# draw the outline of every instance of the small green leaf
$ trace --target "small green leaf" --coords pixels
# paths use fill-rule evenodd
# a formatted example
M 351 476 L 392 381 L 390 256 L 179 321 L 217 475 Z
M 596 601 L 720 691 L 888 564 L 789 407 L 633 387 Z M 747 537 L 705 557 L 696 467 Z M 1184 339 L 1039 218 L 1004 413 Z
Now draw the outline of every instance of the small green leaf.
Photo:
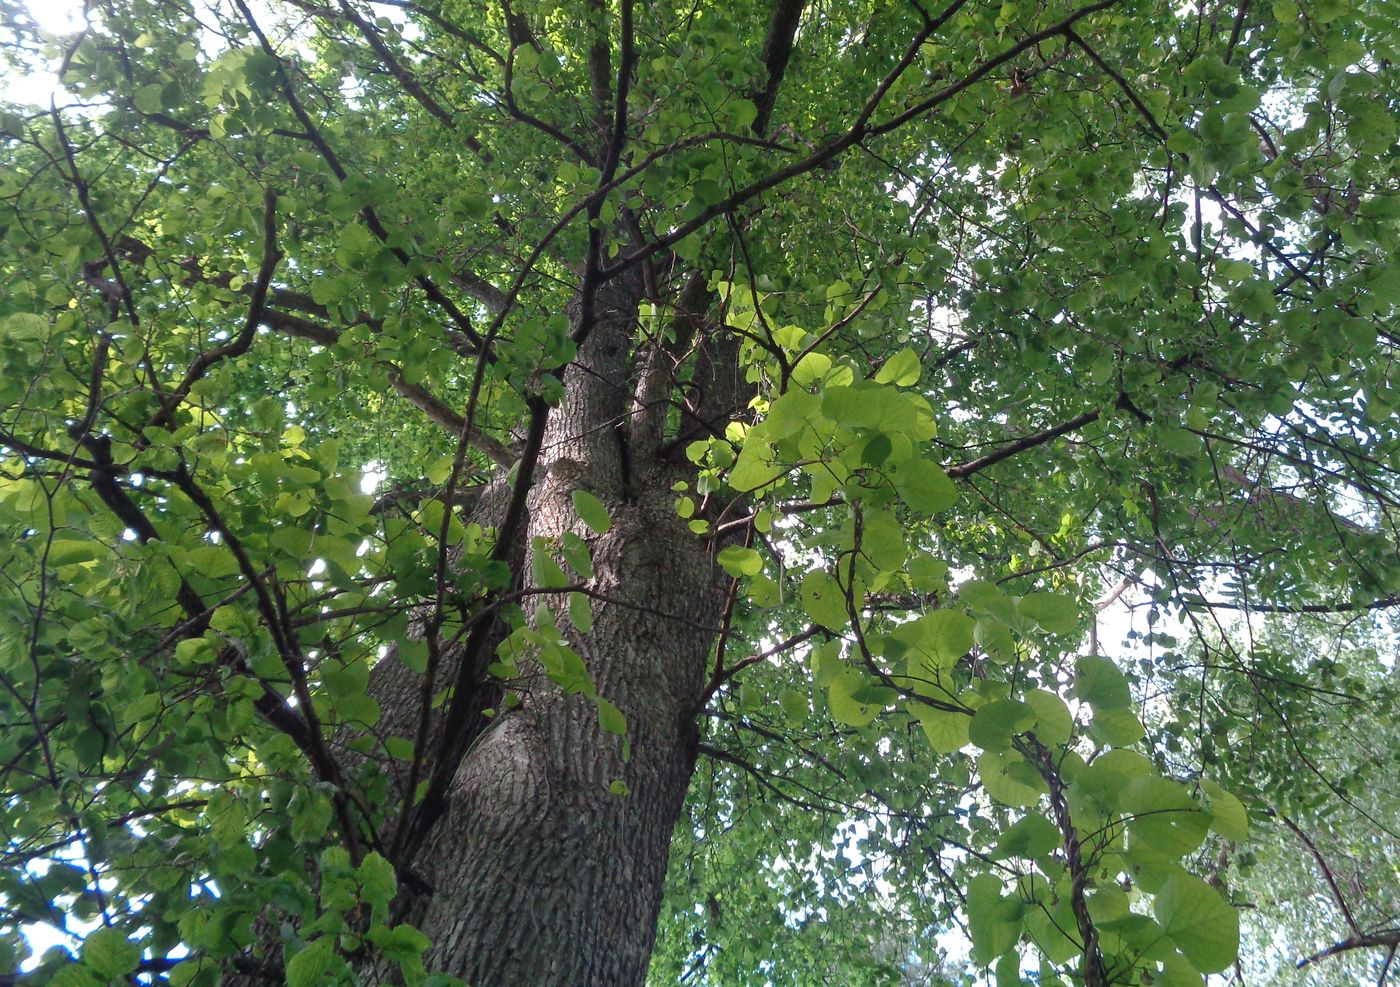
M 760 433 L 761 425 L 748 430 L 738 457 L 728 475 L 728 484 L 741 493 L 757 491 L 777 481 L 787 470 L 769 442 Z
M 594 532 L 601 535 L 607 533 L 611 527 L 611 518 L 606 508 L 600 500 L 590 492 L 580 488 L 574 490 L 571 495 L 572 501 L 576 511 L 582 521 Z
M 888 435 L 883 433 L 877 433 L 866 443 L 861 452 L 861 464 L 870 467 L 878 467 L 884 464 L 889 458 L 893 450 L 892 442 Z
M 372 926 L 367 934 L 367 938 L 387 957 L 401 963 L 419 959 L 431 943 L 426 936 L 411 925 L 402 924 L 390 928 L 380 925 Z
M 892 481 L 898 494 L 912 510 L 925 515 L 934 515 L 951 508 L 957 501 L 957 489 L 954 483 L 940 467 L 928 460 L 916 458 L 899 464 L 893 471 Z
M 1000 879 L 990 874 L 982 874 L 973 878 L 969 884 L 967 895 L 968 928 L 973 942 L 973 959 L 980 965 L 987 966 L 1014 947 L 1021 934 L 1024 908 L 1021 902 L 1015 898 L 1002 896 Z
M 961 658 L 969 652 L 973 644 L 974 621 L 968 615 L 954 610 L 937 610 L 899 626 L 890 634 L 891 638 L 905 645 L 909 653 L 907 671 L 909 681 L 907 686 L 925 696 L 946 698 L 948 693 L 945 680 Z
M 1037 804 L 1040 798 L 1047 790 L 1044 782 L 1032 765 L 1027 762 L 1021 754 L 1013 750 L 984 752 L 977 760 L 978 772 L 984 787 L 991 798 L 1005 805 L 1028 808 Z
M 534 582 L 537 587 L 547 589 L 561 588 L 569 585 L 569 577 L 551 555 L 543 539 L 538 539 L 532 551 L 532 565 Z
M 870 695 L 865 692 L 870 683 L 867 676 L 857 669 L 845 667 L 830 681 L 828 701 L 832 715 L 838 722 L 855 727 L 864 727 L 877 718 L 884 705 L 879 700 L 894 697 L 893 692 L 887 697 L 882 694 Z M 890 691 L 881 689 L 881 694 Z
M 363 859 L 356 871 L 356 876 L 361 886 L 364 900 L 369 904 L 377 916 L 382 916 L 397 892 L 397 878 L 393 865 L 377 851 L 370 851 Z
M 1202 987 L 1205 978 L 1182 956 L 1178 954 L 1163 959 L 1161 970 L 1153 979 L 1154 987 Z
M 843 668 L 840 660 L 841 648 L 841 641 L 833 639 L 823 642 L 812 647 L 810 657 L 811 670 L 815 684 L 820 687 L 826 687 Z
M 1159 776 L 1149 775 L 1133 779 L 1122 792 L 1120 802 L 1123 811 L 1132 818 L 1129 827 L 1133 835 L 1156 850 L 1174 857 L 1179 857 L 1198 849 L 1208 832 L 1210 821 L 1206 813 L 1180 784 Z
M 586 594 L 579 592 L 569 593 L 568 604 L 568 614 L 570 622 L 581 634 L 588 634 L 592 627 L 592 611 L 590 599 Z
M 820 569 L 805 576 L 801 585 L 801 597 L 804 610 L 813 621 L 831 630 L 841 630 L 848 626 L 849 618 L 845 594 L 835 579 Z
M 1022 983 L 1020 975 L 1021 959 L 1019 951 L 1013 949 L 1002 956 L 996 965 L 996 975 L 997 987 L 1018 987 Z
M 963 713 L 941 710 L 919 702 L 910 702 L 906 705 L 909 711 L 918 721 L 933 749 L 940 754 L 948 754 L 958 751 L 969 743 L 969 726 L 971 717 Z
M 1053 823 L 1040 814 L 1031 814 L 1023 818 L 1003 832 L 996 845 L 991 859 L 1000 860 L 1015 856 L 1033 859 L 1050 853 L 1060 846 L 1060 835 Z
M 598 698 L 598 709 L 599 723 L 604 731 L 619 736 L 625 736 L 627 729 L 625 717 L 621 710 L 603 696 Z
M 28 340 L 45 338 L 49 331 L 49 324 L 48 320 L 38 315 L 30 313 L 14 313 L 0 320 L 0 338 L 6 337 L 16 340 Z
M 1097 743 L 1104 746 L 1125 747 L 1136 743 L 1145 737 L 1145 730 L 1135 713 L 1130 708 L 1098 709 L 1089 725 L 1089 736 Z
M 575 534 L 571 532 L 565 532 L 559 540 L 564 561 L 583 579 L 591 579 L 593 575 L 591 554 L 586 542 Z
M 1202 787 L 1209 799 L 1209 810 L 1211 817 L 1211 828 L 1226 839 L 1242 842 L 1248 839 L 1249 832 L 1248 815 L 1244 806 L 1239 799 L 1216 783 L 1210 780 L 1204 780 Z
M 904 529 L 891 511 L 878 511 L 868 514 L 863 520 L 863 528 L 860 548 L 863 555 L 878 569 L 884 571 L 895 571 L 902 567 L 907 556 L 907 549 L 904 537 Z

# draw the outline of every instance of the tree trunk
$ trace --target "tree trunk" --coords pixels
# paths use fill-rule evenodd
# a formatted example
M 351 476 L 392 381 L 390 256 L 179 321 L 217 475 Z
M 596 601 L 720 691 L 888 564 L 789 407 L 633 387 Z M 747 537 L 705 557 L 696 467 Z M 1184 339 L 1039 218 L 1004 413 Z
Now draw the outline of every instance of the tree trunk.
M 637 984 L 643 981 L 652 945 L 671 835 L 689 782 L 695 755 L 695 706 L 712 635 L 699 629 L 718 620 L 718 593 L 695 586 L 695 574 L 709 568 L 692 535 L 675 523 L 669 497 L 646 496 L 614 513 L 614 528 L 594 545 L 597 591 L 620 601 L 596 606 L 593 632 L 577 645 L 600 691 L 625 714 L 632 757 L 624 764 L 618 738 L 600 729 L 596 705 L 583 696 L 539 686 L 483 735 L 457 772 L 449 808 L 416 860 L 416 870 L 436 888 L 420 926 L 435 943 L 428 967 L 455 973 L 471 984 Z M 558 483 L 547 482 L 532 532 L 568 516 L 567 493 Z M 626 782 L 626 796 L 609 791 L 614 779 Z
M 684 473 L 657 460 L 653 443 L 630 451 L 624 425 L 629 419 L 637 288 L 622 282 L 599 289 L 594 326 L 565 377 L 565 401 L 549 418 L 529 500 L 527 533 L 518 549 L 571 532 L 588 541 L 594 562 L 592 631 L 580 636 L 565 621 L 562 595 L 545 593 L 529 599 L 550 605 L 571 645 L 584 660 L 599 694 L 621 710 L 626 720 L 626 742 L 600 727 L 597 703 L 580 694 L 566 694 L 532 662 L 522 667 L 521 704 L 487 722 L 456 770 L 443 813 L 408 863 L 434 889 L 409 909 L 408 917 L 431 939 L 427 968 L 460 976 L 470 985 L 626 985 L 643 983 L 654 940 L 672 832 L 682 805 L 696 757 L 697 708 L 724 601 L 724 585 L 706 544 L 677 516 L 671 486 Z M 592 533 L 577 516 L 571 494 L 581 487 L 602 500 L 613 521 L 606 534 Z M 401 712 L 386 707 L 417 691 L 395 661 L 379 688 L 387 719 Z

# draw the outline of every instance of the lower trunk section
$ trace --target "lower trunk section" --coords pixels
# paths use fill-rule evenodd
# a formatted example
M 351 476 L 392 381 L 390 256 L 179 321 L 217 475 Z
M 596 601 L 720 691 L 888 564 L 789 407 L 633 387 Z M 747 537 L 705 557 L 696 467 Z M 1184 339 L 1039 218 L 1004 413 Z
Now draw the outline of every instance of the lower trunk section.
M 414 859 L 413 869 L 435 888 L 412 920 L 433 941 L 427 968 L 461 976 L 471 987 L 642 984 L 652 950 L 671 837 L 689 782 L 695 758 L 695 709 L 724 596 L 705 547 L 676 519 L 667 487 L 659 483 L 654 494 L 640 502 L 609 503 L 614 525 L 607 535 L 590 537 L 595 570 L 592 632 L 570 636 L 599 690 L 626 717 L 626 761 L 622 739 L 600 728 L 597 705 L 582 695 L 566 695 L 541 675 L 531 675 L 520 706 L 501 715 L 475 743 L 457 772 L 448 810 Z M 568 472 L 551 470 L 532 497 L 532 538 L 580 529 L 568 498 Z

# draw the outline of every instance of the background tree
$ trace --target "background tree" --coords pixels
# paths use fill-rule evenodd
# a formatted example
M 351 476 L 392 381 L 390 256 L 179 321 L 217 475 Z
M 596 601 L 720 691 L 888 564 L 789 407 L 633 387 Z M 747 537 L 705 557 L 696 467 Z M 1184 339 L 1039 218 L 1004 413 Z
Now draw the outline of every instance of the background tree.
M 0 525 L 0 687 L 5 946 L 18 963 L 25 923 L 80 923 L 82 948 L 50 953 L 31 976 L 58 982 L 599 984 L 730 983 L 896 982 L 937 976 L 939 933 L 960 926 L 1003 984 L 1039 964 L 1040 983 L 1190 983 L 1237 966 L 1239 905 L 1259 887 L 1237 862 L 1252 820 L 1318 880 L 1337 878 L 1317 840 L 1362 751 L 1308 768 L 1322 786 L 1300 796 L 1298 724 L 1318 717 L 1317 744 L 1358 706 L 1382 724 L 1394 706 L 1390 668 L 1341 647 L 1331 665 L 1252 629 L 1299 612 L 1377 621 L 1396 601 L 1393 345 L 1398 269 L 1393 14 L 1386 4 L 910 3 L 358 2 L 94 2 L 78 35 L 46 38 L 22 10 L 7 10 L 13 66 L 53 65 L 66 86 L 50 107 L 4 113 Z M 1393 953 L 1394 931 L 1372 885 L 1331 894 L 1351 956 Z M 1100 615 L 1140 594 L 1156 622 L 1115 662 Z

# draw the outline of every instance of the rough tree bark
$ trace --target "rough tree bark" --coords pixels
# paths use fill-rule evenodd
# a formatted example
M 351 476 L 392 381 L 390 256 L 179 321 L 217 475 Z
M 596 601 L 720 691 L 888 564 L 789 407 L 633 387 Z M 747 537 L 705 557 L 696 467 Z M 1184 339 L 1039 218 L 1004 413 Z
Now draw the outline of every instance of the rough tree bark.
M 524 547 L 571 531 L 588 542 L 593 557 L 593 627 L 580 636 L 559 621 L 602 695 L 626 716 L 628 758 L 618 737 L 601 729 L 597 704 L 581 694 L 566 694 L 536 666 L 521 668 L 519 705 L 489 720 L 476 715 L 460 728 L 471 740 L 441 804 L 433 809 L 402 860 L 425 889 L 407 903 L 405 915 L 432 940 L 427 967 L 460 976 L 470 984 L 642 984 L 654 940 L 670 840 L 696 760 L 698 707 L 724 603 L 725 584 L 709 543 L 696 538 L 674 509 L 673 484 L 693 471 L 668 460 L 657 439 L 656 416 L 639 412 L 639 405 L 655 399 L 658 352 L 633 343 L 641 284 L 623 277 L 598 289 L 591 328 L 580 326 L 581 302 L 571 305 L 572 329 L 587 338 L 564 377 L 565 400 L 549 414 L 528 498 L 528 518 L 515 548 L 525 588 L 532 588 Z M 423 679 L 392 659 L 377 667 L 371 688 L 385 709 L 386 729 L 407 731 L 416 714 Z M 607 534 L 593 534 L 578 518 L 571 495 L 580 487 L 602 500 L 613 521 Z M 504 513 L 510 484 L 494 484 L 473 512 L 485 523 L 497 524 Z M 481 667 L 495 656 L 489 644 L 469 678 L 488 696 L 496 696 Z M 449 682 L 463 657 L 459 648 L 439 675 Z M 562 613 L 562 597 L 544 593 L 538 598 Z M 626 785 L 626 795 L 610 790 L 617 779 Z

